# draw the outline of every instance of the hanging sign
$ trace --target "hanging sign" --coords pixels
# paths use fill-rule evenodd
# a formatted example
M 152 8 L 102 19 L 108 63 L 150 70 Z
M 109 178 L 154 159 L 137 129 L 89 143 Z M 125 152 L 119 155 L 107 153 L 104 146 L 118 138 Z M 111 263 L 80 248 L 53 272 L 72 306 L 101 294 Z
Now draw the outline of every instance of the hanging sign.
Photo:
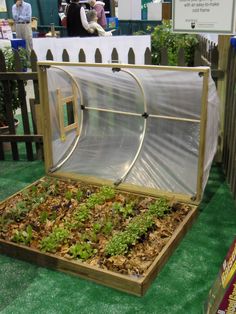
M 7 12 L 6 1 L 4 0 L 0 0 L 0 12 Z
M 141 11 L 142 20 L 147 20 L 147 4 L 153 2 L 153 0 L 142 0 Z
M 173 0 L 172 6 L 173 14 L 173 31 L 177 32 L 196 33 L 206 33 L 229 34 L 233 34 L 235 30 L 235 0 Z

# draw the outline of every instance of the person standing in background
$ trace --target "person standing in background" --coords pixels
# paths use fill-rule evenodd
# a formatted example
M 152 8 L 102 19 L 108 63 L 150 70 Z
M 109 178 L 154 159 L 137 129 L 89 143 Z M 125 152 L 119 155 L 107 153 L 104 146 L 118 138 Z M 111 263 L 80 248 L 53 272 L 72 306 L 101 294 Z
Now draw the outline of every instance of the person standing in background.
M 94 31 L 95 35 L 97 32 L 98 36 L 112 36 L 112 32 L 110 31 L 105 31 L 103 27 L 101 25 L 97 23 L 97 12 L 94 10 L 89 10 L 87 14 L 87 18 L 90 26 Z
M 18 38 L 24 39 L 26 42 L 26 49 L 29 51 L 33 50 L 32 35 L 31 21 L 32 15 L 32 11 L 31 4 L 25 2 L 25 1 L 21 0 L 17 0 L 15 4 L 12 7 L 12 14 L 14 22 L 15 22 L 16 36 Z
M 97 22 L 100 26 L 101 25 L 105 30 L 107 25 L 105 11 L 104 9 L 105 3 L 101 1 L 92 0 L 88 0 L 89 4 L 92 8 L 93 9 L 97 12 L 97 18 L 98 18 Z
M 83 7 L 79 4 L 79 0 L 72 0 L 68 7 L 67 14 L 67 27 L 68 35 L 69 37 L 73 37 L 77 36 L 82 37 L 92 36 L 94 35 L 90 32 L 93 32 L 93 30 L 90 31 L 84 7 Z

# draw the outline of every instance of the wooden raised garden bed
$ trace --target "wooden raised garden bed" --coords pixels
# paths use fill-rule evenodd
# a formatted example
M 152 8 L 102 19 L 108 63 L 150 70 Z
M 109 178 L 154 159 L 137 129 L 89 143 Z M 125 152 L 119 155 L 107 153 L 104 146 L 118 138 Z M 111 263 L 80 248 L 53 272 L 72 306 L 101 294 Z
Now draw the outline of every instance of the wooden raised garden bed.
M 196 215 L 196 206 L 188 205 L 163 198 L 153 198 L 119 191 L 107 186 L 95 186 L 76 181 L 45 177 L 0 204 L 0 253 L 38 264 L 39 265 L 75 274 L 107 286 L 140 296 L 144 295 L 152 281 L 186 232 Z

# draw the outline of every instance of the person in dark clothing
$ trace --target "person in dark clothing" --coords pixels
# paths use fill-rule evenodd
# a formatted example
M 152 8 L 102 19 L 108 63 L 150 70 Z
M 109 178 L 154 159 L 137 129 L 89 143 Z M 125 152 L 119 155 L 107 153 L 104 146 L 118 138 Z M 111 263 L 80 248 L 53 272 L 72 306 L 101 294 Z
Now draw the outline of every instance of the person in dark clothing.
M 79 0 L 72 0 L 70 4 L 69 5 L 67 12 L 67 27 L 68 35 L 69 37 L 73 37 L 77 36 L 82 37 L 93 36 L 92 32 L 94 31 L 89 29 L 91 28 L 90 27 L 86 17 L 85 9 L 79 4 Z

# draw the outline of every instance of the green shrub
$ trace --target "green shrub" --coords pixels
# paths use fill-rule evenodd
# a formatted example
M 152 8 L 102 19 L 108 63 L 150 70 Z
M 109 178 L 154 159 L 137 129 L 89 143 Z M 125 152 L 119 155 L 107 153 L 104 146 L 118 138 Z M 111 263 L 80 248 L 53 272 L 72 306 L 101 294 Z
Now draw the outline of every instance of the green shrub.
M 185 61 L 187 66 L 194 66 L 194 53 L 196 46 L 197 48 L 198 42 L 197 35 L 193 34 L 173 33 L 172 29 L 172 25 L 170 21 L 164 21 L 161 25 L 156 26 L 151 34 L 151 42 L 152 60 L 152 64 L 159 65 L 161 60 L 161 52 L 162 48 L 167 48 L 168 58 L 168 65 L 177 65 L 178 56 L 178 52 L 180 48 L 184 48 L 185 54 Z

